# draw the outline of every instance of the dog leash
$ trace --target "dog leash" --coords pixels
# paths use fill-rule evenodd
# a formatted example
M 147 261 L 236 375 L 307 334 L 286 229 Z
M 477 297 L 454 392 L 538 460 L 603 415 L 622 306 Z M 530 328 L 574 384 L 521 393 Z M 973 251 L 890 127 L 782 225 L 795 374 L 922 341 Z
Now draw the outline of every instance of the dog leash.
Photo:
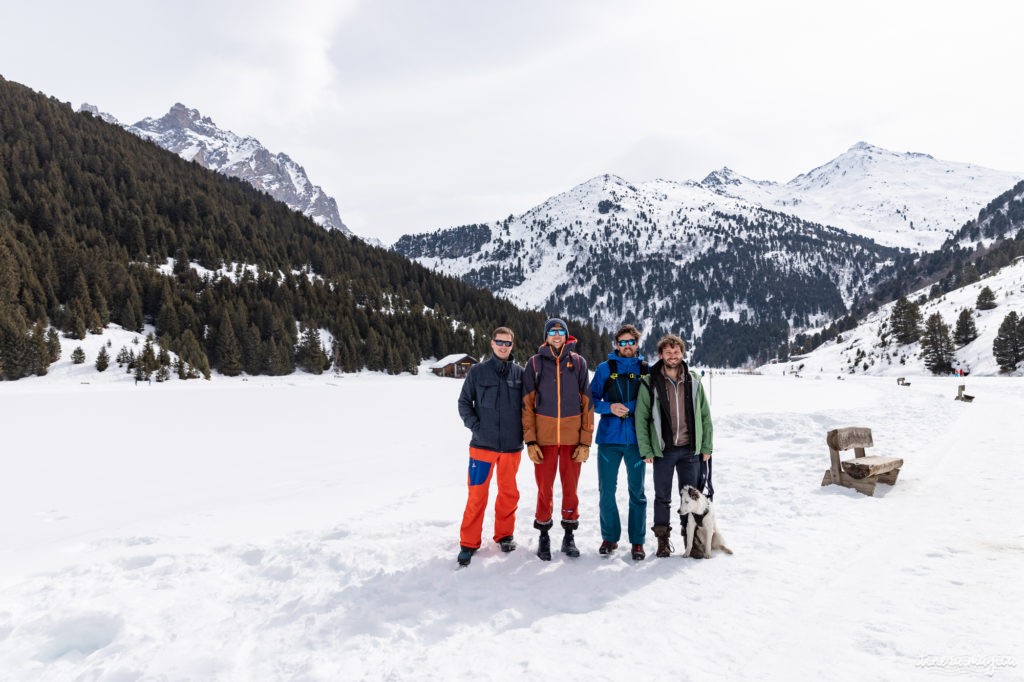
M 712 482 L 712 460 L 710 457 L 706 460 L 701 460 L 701 470 L 700 474 L 701 478 L 699 489 L 704 490 L 706 487 L 708 499 L 713 501 L 714 493 Z

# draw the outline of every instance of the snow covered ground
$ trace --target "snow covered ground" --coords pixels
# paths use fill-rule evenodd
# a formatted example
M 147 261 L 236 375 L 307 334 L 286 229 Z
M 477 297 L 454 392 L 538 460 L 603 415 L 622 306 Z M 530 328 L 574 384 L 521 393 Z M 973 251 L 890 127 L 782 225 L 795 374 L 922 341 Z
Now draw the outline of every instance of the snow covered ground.
M 1024 534 L 1020 526 L 1024 395 L 1019 378 L 967 377 L 973 404 L 953 401 L 957 379 L 916 377 L 907 389 L 891 378 L 712 375 L 709 387 L 715 422 L 715 484 L 720 526 L 735 555 L 706 560 L 655 558 L 649 533 L 647 561 L 633 563 L 624 552 L 600 558 L 595 461 L 583 465 L 580 558 L 539 562 L 531 522 L 536 492 L 528 460 L 520 470 L 519 550 L 506 556 L 488 542 L 467 569 L 456 569 L 457 538 L 465 497 L 468 434 L 455 413 L 460 382 L 428 375 L 258 378 L 138 385 L 123 380 L 83 384 L 79 375 L 59 374 L 0 385 L 3 444 L 0 468 L 0 676 L 5 680 L 187 680 L 628 679 L 933 680 L 951 674 L 1021 680 L 1024 655 L 1018 620 L 1024 603 Z M 873 498 L 820 482 L 828 464 L 825 431 L 848 424 L 873 427 L 877 453 L 906 459 L 899 482 Z

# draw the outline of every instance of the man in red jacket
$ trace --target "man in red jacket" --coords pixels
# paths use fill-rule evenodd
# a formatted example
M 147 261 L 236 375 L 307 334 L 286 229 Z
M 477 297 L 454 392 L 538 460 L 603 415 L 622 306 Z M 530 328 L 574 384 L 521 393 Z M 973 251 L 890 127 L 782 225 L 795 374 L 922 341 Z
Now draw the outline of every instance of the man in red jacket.
M 569 557 L 579 557 L 579 552 L 574 541 L 574 531 L 578 529 L 579 517 L 577 487 L 582 463 L 587 460 L 593 432 L 594 414 L 586 360 L 573 351 L 577 339 L 569 335 L 566 323 L 562 319 L 552 318 L 545 323 L 545 342 L 526 365 L 523 380 L 522 428 L 528 455 L 534 464 L 538 493 L 534 527 L 540 531 L 537 555 L 542 560 L 551 560 L 549 531 L 553 525 L 553 486 L 556 473 L 560 475 L 562 493 L 561 524 L 565 532 L 561 549 Z

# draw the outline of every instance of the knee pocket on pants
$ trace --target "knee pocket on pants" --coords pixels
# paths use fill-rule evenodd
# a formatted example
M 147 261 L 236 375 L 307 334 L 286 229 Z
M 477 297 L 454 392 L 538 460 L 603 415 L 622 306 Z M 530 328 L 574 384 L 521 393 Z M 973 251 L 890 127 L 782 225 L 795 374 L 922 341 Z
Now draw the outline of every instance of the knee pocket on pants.
M 487 482 L 492 465 L 492 463 L 480 460 L 470 458 L 468 471 L 469 485 L 474 486 L 481 485 Z

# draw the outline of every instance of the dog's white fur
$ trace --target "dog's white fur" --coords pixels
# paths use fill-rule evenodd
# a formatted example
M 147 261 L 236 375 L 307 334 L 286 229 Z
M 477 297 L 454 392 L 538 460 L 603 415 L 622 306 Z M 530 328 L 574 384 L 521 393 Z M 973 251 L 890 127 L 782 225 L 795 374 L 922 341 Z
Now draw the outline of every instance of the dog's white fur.
M 692 556 L 695 544 L 699 554 L 704 558 L 711 558 L 711 549 L 719 549 L 730 555 L 734 553 L 725 544 L 717 525 L 713 504 L 704 493 L 689 485 L 685 485 L 681 490 L 681 501 L 678 513 L 686 519 L 682 530 L 685 540 L 684 557 Z M 694 515 L 705 515 L 702 524 L 698 525 Z

